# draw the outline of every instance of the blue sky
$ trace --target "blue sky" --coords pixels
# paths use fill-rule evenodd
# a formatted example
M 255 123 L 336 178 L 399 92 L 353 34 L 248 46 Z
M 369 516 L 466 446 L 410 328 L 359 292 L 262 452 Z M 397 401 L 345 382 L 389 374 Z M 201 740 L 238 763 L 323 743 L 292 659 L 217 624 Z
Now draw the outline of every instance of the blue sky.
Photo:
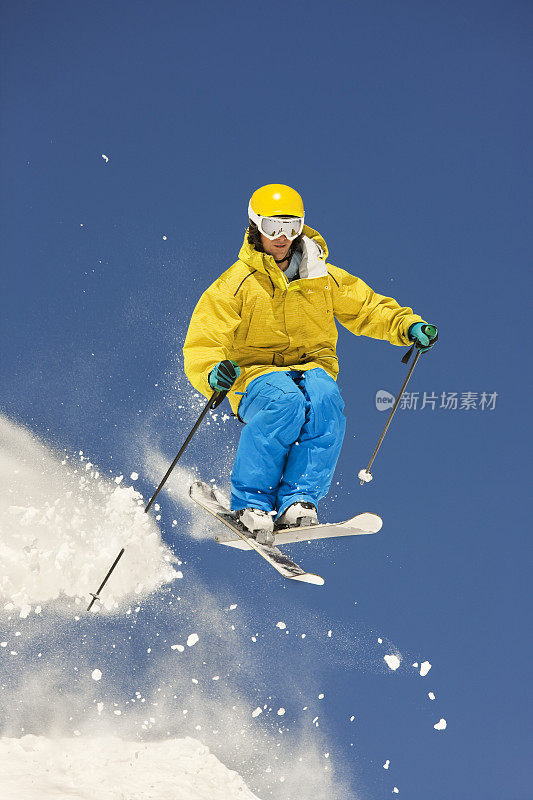
M 325 614 L 347 632 L 380 632 L 408 656 L 395 676 L 327 655 L 320 647 L 306 659 L 285 647 L 275 667 L 318 675 L 331 694 L 326 724 L 353 791 L 366 800 L 389 797 L 394 784 L 409 798 L 524 798 L 531 792 L 527 762 L 530 641 L 524 618 L 530 579 L 530 455 L 525 445 L 532 386 L 527 368 L 531 285 L 531 84 L 533 8 L 527 2 L 307 2 L 252 4 L 241 2 L 20 2 L 2 3 L 0 148 L 3 282 L 0 411 L 68 452 L 86 451 L 105 470 L 126 471 L 137 466 L 147 436 L 172 459 L 194 418 L 194 409 L 178 424 L 175 405 L 189 405 L 193 394 L 181 372 L 181 345 L 198 295 L 235 259 L 243 237 L 249 195 L 258 185 L 278 181 L 295 186 L 304 197 L 308 222 L 326 238 L 332 261 L 439 325 L 440 343 L 415 369 L 410 391 L 498 393 L 494 410 L 400 410 L 374 466 L 374 484 L 360 488 L 356 472 L 366 465 L 386 418 L 373 403 L 377 389 L 397 392 L 405 373 L 401 349 L 340 331 L 341 387 L 346 402 L 347 434 L 335 481 L 339 483 L 320 513 L 336 521 L 366 509 L 382 514 L 385 526 L 379 536 L 294 549 L 295 558 L 326 577 L 325 589 L 283 585 L 260 564 L 250 586 L 243 556 L 183 537 L 179 544 L 213 592 L 240 598 L 255 620 Z M 225 484 L 228 478 L 239 425 L 202 429 L 184 460 Z M 359 716 L 355 761 L 343 717 L 352 704 Z M 167 500 L 161 527 L 167 542 L 181 535 L 167 523 L 180 512 Z M 426 659 L 434 665 L 425 683 L 406 662 Z M 382 754 L 393 762 L 394 776 L 381 770 Z M 449 721 L 445 733 L 432 730 L 441 715 Z M 439 697 L 431 705 L 426 694 L 433 687 Z M 145 496 L 155 487 L 145 475 Z

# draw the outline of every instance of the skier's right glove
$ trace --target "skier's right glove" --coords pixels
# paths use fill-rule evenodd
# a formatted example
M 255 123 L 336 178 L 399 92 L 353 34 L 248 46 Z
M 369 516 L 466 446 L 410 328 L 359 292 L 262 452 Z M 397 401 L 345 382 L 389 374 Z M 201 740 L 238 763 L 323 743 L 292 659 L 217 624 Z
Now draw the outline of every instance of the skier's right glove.
M 241 370 L 237 363 L 231 360 L 224 360 L 215 365 L 209 374 L 208 381 L 212 389 L 219 392 L 228 391 L 232 386 L 240 374 Z
M 438 341 L 438 332 L 436 326 L 418 322 L 411 325 L 408 331 L 408 336 L 415 344 L 418 349 L 423 353 L 427 352 Z

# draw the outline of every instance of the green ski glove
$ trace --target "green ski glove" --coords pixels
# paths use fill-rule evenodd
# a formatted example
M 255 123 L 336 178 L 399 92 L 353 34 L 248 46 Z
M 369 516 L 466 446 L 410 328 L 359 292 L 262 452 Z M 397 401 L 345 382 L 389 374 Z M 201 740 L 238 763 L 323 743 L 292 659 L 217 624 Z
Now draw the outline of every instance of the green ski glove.
M 416 347 L 423 353 L 427 352 L 436 342 L 438 338 L 438 332 L 436 326 L 430 325 L 425 323 L 417 322 L 410 326 L 408 333 L 410 339 L 414 342 Z
M 211 387 L 216 391 L 220 392 L 224 391 L 227 392 L 232 386 L 240 374 L 241 370 L 236 362 L 228 359 L 217 363 L 208 375 L 208 381 Z

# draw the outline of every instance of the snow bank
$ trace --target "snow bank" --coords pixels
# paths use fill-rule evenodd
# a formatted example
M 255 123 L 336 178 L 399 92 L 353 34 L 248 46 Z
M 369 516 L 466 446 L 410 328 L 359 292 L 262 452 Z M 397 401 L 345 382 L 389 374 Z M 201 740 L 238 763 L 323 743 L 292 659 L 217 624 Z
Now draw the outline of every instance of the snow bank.
M 85 604 L 90 593 L 95 591 L 121 548 L 127 548 L 122 561 L 107 585 L 102 600 L 105 608 L 112 608 L 133 595 L 145 595 L 174 578 L 173 556 L 162 544 L 157 524 L 144 512 L 142 497 L 131 487 L 121 486 L 111 478 L 103 476 L 81 454 L 75 462 L 62 458 L 28 432 L 0 415 L 0 559 L 2 566 L 0 577 L 0 602 L 6 610 L 17 609 L 25 617 L 33 605 L 46 603 L 65 596 Z
M 39 736 L 28 735 L 18 739 L 0 738 L 0 770 L 3 796 L 12 800 L 40 800 L 44 798 L 88 797 L 103 800 L 151 800 L 156 797 L 161 800 L 258 800 L 237 773 L 228 769 L 203 744 L 191 738 L 142 743 L 122 740 L 116 737 L 94 738 L 81 737 L 52 739 Z

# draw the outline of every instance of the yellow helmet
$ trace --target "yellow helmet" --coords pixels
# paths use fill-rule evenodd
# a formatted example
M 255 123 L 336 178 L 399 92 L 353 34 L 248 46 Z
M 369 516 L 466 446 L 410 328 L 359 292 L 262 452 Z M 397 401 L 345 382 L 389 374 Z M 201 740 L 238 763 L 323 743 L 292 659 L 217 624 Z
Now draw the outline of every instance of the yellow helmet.
M 284 215 L 304 218 L 304 208 L 303 201 L 299 193 L 287 185 L 279 184 L 270 184 L 259 188 L 252 195 L 249 206 L 256 215 L 268 217 L 279 216 Z

